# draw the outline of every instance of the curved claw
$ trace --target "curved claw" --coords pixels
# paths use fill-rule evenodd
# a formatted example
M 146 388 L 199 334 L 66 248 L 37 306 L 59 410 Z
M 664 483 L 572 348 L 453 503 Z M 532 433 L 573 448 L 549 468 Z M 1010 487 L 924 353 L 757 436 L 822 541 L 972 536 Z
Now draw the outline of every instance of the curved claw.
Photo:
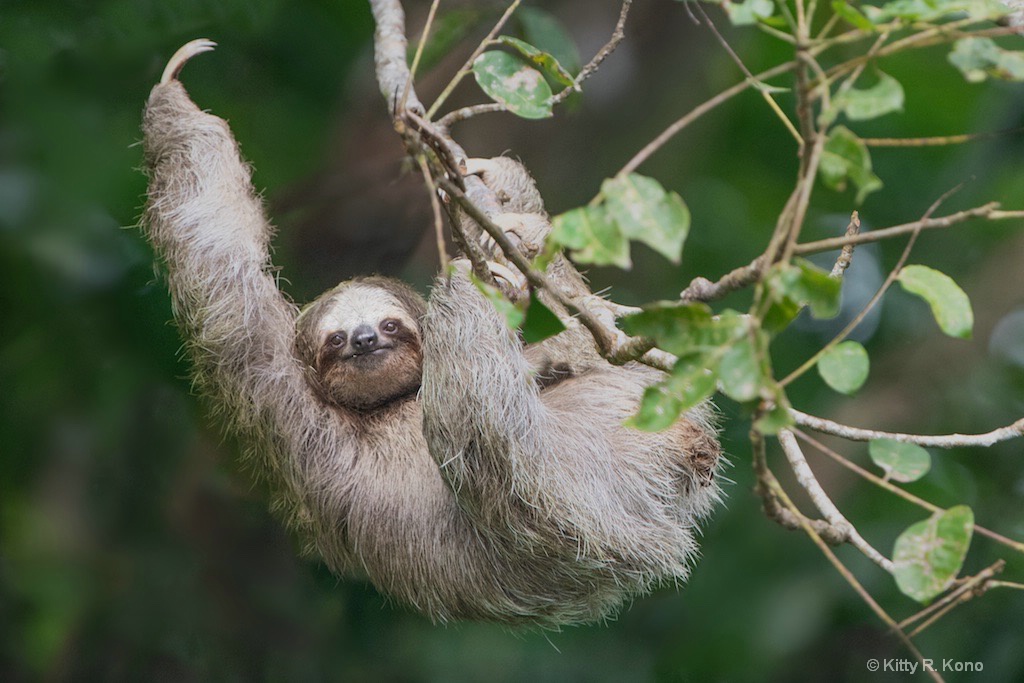
M 159 83 L 164 84 L 176 79 L 181 70 L 188 61 L 193 57 L 201 53 L 211 51 L 216 47 L 216 43 L 208 39 L 196 39 L 187 43 L 177 50 L 171 58 L 166 66 Z

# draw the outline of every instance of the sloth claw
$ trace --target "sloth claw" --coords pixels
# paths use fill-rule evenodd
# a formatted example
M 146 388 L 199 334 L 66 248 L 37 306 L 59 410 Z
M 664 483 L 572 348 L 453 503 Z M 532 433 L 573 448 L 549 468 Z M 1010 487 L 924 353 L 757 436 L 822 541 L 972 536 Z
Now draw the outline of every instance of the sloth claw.
M 188 61 L 193 57 L 204 52 L 212 51 L 217 44 L 209 39 L 198 39 L 188 42 L 176 51 L 167 64 L 160 81 L 162 85 L 176 79 L 181 70 Z

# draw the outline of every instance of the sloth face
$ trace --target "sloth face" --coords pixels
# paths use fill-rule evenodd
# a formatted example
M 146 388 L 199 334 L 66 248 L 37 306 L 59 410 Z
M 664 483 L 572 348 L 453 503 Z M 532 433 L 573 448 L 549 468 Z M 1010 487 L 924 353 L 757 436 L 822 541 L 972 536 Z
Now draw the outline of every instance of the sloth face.
M 343 284 L 317 302 L 309 313 L 315 320 L 302 321 L 306 313 L 300 318 L 300 337 L 306 336 L 306 360 L 312 371 L 314 385 L 323 399 L 330 404 L 363 412 L 372 410 L 415 393 L 420 386 L 422 361 L 419 322 L 421 299 L 413 292 L 414 300 L 407 299 L 410 291 L 392 289 L 393 281 L 383 281 L 388 287 L 357 281 Z

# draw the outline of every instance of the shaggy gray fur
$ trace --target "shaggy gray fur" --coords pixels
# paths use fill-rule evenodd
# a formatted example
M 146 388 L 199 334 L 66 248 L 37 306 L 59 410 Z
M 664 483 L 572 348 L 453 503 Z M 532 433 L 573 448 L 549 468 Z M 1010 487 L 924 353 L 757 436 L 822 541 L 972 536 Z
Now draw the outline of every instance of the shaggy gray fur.
M 437 281 L 422 326 L 423 382 L 421 393 L 363 414 L 327 403 L 314 391 L 296 349 L 296 308 L 277 289 L 268 251 L 272 232 L 227 123 L 198 109 L 175 79 L 153 89 L 144 116 L 145 151 L 150 180 L 144 227 L 165 265 L 176 318 L 192 361 L 196 386 L 251 446 L 251 463 L 275 486 L 278 509 L 334 571 L 365 574 L 379 590 L 441 621 L 460 618 L 552 625 L 601 619 L 659 583 L 684 581 L 696 553 L 695 526 L 713 507 L 720 493 L 714 479 L 720 447 L 701 413 L 660 434 L 641 433 L 621 426 L 657 374 L 639 366 L 614 367 L 597 359 L 581 335 L 572 346 L 560 341 L 530 354 L 579 358 L 573 375 L 541 391 L 521 343 L 461 273 Z

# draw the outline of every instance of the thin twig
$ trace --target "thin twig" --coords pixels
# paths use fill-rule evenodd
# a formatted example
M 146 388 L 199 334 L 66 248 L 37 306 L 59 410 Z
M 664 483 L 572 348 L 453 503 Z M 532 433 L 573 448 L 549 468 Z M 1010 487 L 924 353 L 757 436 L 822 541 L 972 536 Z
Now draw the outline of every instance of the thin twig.
M 448 130 L 454 124 L 482 114 L 508 111 L 504 104 L 493 102 L 479 104 L 468 106 L 452 111 L 440 118 L 437 122 L 437 126 L 443 130 Z
M 861 142 L 870 147 L 914 147 L 939 146 L 961 144 L 977 140 L 1006 137 L 1024 132 L 1024 127 L 1014 127 L 1000 130 L 958 135 L 906 138 L 861 138 Z
M 779 387 L 784 387 L 799 377 L 816 364 L 821 357 L 831 349 L 844 340 L 865 318 L 895 281 L 906 262 L 921 231 L 921 226 L 913 230 L 900 258 L 876 293 L 855 317 L 829 342 L 800 366 L 779 382 Z M 922 218 L 922 222 L 928 218 L 941 204 L 944 200 L 961 188 L 962 183 L 948 191 L 938 198 L 928 209 Z
M 704 115 L 755 84 L 796 69 L 798 63 L 794 60 L 769 69 L 754 76 L 754 80 L 745 80 L 723 91 L 701 104 L 673 123 L 637 153 L 626 164 L 616 175 L 616 177 L 625 176 L 635 170 L 679 132 Z
M 726 52 L 748 80 L 753 80 L 754 76 L 718 30 L 714 23 L 704 9 L 703 4 L 698 2 L 693 5 L 703 18 L 708 27 Z M 781 108 L 766 88 L 760 86 L 759 90 L 771 110 L 781 121 L 799 145 L 803 143 L 803 139 L 793 123 Z
M 532 266 L 530 262 L 514 243 L 509 240 L 503 229 L 466 197 L 462 190 L 446 178 L 438 178 L 438 183 L 481 227 L 495 242 L 512 264 L 516 266 L 533 286 L 547 290 L 561 306 L 574 312 L 579 318 L 581 323 L 590 331 L 603 355 L 613 356 L 618 348 L 615 338 L 593 313 L 573 301 L 542 273 Z
M 845 272 L 851 264 L 855 245 L 848 242 L 843 248 L 831 271 L 830 276 L 835 279 L 840 279 L 844 276 Z M 851 218 L 845 233 L 846 238 L 850 238 L 859 233 L 861 223 L 857 211 L 852 211 Z
M 925 662 L 922 654 L 894 620 L 877 602 L 835 554 L 809 523 L 805 521 L 801 525 L 805 532 L 818 547 L 837 571 L 869 607 L 891 630 L 904 645 L 920 662 Z M 799 513 L 799 510 L 779 483 L 772 476 L 766 484 L 778 498 L 780 502 L 795 513 Z M 943 678 L 932 668 L 923 668 L 933 680 L 941 682 Z
M 955 602 L 966 602 L 975 596 L 984 593 L 991 584 L 991 579 L 1005 568 L 1007 564 L 1006 560 L 997 560 L 974 575 L 961 581 L 957 587 L 920 611 L 907 617 L 899 624 L 899 628 L 903 629 L 938 611 L 938 615 L 933 617 L 911 633 L 911 637 L 920 633 L 933 624 L 937 618 L 949 610 L 943 608 Z
M 859 466 L 800 430 L 793 430 L 798 438 L 832 459 L 840 465 L 850 470 L 870 482 L 932 513 L 942 510 L 943 508 L 916 496 Z M 1018 552 L 1024 553 L 1024 543 L 1009 538 L 980 525 L 975 524 L 974 528 L 976 532 L 1012 549 Z
M 440 1 L 441 0 L 433 0 L 426 20 L 421 33 L 421 37 L 416 49 L 400 102 L 399 111 L 404 111 L 407 100 L 430 32 Z
M 427 113 L 427 118 L 431 120 L 438 110 L 466 75 L 471 72 L 473 63 L 503 27 L 522 0 L 514 0 L 509 6 L 491 30 L 473 51 L 465 63 L 458 71 L 431 106 Z
M 824 433 L 854 441 L 868 441 L 878 439 L 886 439 L 915 444 L 925 447 L 941 448 L 946 449 L 968 447 L 989 447 L 1000 442 L 1024 436 L 1024 417 L 1012 424 L 983 434 L 969 435 L 958 434 L 938 435 L 924 435 L 897 433 L 851 427 L 822 418 L 813 416 L 791 408 L 790 413 L 799 425 Z
M 850 244 L 857 245 L 879 241 L 920 230 L 947 228 L 974 218 L 983 218 L 994 221 L 999 220 L 1024 219 L 1024 211 L 998 211 L 999 202 L 991 202 L 984 205 L 938 218 L 926 218 L 909 223 L 871 231 L 853 236 L 847 236 L 824 239 L 797 245 L 793 254 L 802 255 L 838 249 Z
M 893 572 L 893 563 L 870 545 L 841 513 L 821 486 L 809 466 L 792 432 L 788 430 L 781 430 L 778 435 L 778 439 L 800 486 L 805 490 L 815 506 L 832 526 L 844 530 L 850 543 L 873 562 L 890 574 Z
M 550 101 L 552 106 L 559 104 L 568 97 L 571 93 L 580 91 L 582 82 L 595 73 L 606 58 L 614 51 L 625 36 L 624 29 L 627 17 L 632 4 L 632 0 L 623 0 L 618 21 L 609 40 L 581 70 L 573 80 L 573 85 L 564 89 L 552 97 Z
M 446 272 L 448 267 L 448 259 L 446 246 L 443 233 L 443 222 L 437 188 L 433 180 L 427 161 L 423 155 L 418 155 L 416 158 L 429 193 L 433 213 L 435 238 L 441 272 Z

